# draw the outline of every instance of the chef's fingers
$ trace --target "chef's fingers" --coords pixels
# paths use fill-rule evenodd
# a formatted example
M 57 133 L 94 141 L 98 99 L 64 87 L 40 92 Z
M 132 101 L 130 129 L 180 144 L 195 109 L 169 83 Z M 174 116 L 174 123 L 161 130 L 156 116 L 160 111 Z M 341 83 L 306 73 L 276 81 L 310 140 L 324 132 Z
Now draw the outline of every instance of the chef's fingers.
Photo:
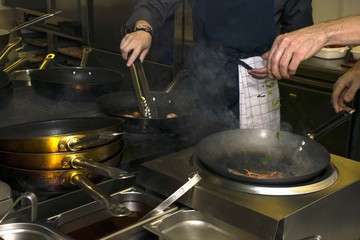
M 268 75 L 270 79 L 275 79 L 273 78 L 281 79 L 281 77 L 279 65 L 284 52 L 287 48 L 287 43 L 288 45 L 286 38 L 283 37 L 283 35 L 279 35 L 275 40 L 269 54 L 269 56 L 267 64 L 267 69 Z
M 128 59 L 127 64 L 126 62 L 126 66 L 130 67 L 139 56 L 141 51 L 142 50 L 138 47 L 134 48 L 131 54 Z
M 139 58 L 141 61 L 142 62 L 143 62 L 145 58 L 149 51 L 149 49 L 144 49 L 140 54 Z
M 256 68 L 248 70 L 248 73 L 253 77 L 257 79 L 265 79 L 267 76 L 267 68 L 265 67 L 263 68 Z

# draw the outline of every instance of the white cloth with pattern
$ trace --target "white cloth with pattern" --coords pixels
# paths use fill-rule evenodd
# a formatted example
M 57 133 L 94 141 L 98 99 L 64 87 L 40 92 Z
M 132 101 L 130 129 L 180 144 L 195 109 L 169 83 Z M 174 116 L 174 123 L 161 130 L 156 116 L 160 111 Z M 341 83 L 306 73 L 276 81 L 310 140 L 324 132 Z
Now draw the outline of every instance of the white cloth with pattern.
M 278 83 L 277 80 L 272 80 L 268 78 L 264 79 L 257 79 L 248 74 L 247 69 L 240 65 L 238 66 L 239 72 L 239 97 L 240 127 L 241 129 L 250 128 L 258 128 L 276 130 L 280 130 L 280 103 Z M 253 68 L 261 68 L 266 65 L 266 61 L 257 56 L 241 60 Z

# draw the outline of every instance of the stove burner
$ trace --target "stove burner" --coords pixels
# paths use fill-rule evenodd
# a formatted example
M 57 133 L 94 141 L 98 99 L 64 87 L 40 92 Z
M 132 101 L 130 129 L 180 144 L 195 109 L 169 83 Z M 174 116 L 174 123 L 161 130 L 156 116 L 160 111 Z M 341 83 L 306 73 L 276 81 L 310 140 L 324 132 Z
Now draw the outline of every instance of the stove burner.
M 330 186 L 335 183 L 338 178 L 339 174 L 337 169 L 334 164 L 330 162 L 328 166 L 321 172 L 319 176 L 312 180 L 307 182 L 290 185 L 264 185 L 245 183 L 228 179 L 222 176 L 215 173 L 204 166 L 193 153 L 190 160 L 190 165 L 196 169 L 202 177 L 203 179 L 222 188 L 226 188 L 235 191 L 254 194 L 263 195 L 274 195 L 278 196 L 295 195 L 306 194 L 316 192 L 324 189 Z

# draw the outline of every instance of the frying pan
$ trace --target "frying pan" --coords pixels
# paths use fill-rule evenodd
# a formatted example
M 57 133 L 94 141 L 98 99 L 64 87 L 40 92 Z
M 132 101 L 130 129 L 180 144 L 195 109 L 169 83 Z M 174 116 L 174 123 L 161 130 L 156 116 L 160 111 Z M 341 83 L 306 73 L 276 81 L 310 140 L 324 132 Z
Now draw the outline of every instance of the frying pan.
M 55 55 L 51 53 L 46 56 L 39 68 L 40 69 L 25 69 L 21 70 L 13 71 L 8 74 L 11 81 L 15 81 L 13 82 L 18 86 L 31 86 L 31 82 L 30 73 L 34 71 L 40 70 L 45 68 L 51 63 L 55 56 Z
M 333 119 L 306 136 L 302 136 L 287 132 L 259 129 L 246 129 L 232 130 L 216 133 L 201 140 L 196 149 L 196 155 L 200 162 L 206 167 L 216 173 L 231 179 L 246 182 L 260 184 L 291 184 L 305 182 L 314 178 L 329 164 L 330 158 L 330 154 L 326 148 L 314 140 L 324 135 L 350 118 L 352 112 L 342 112 Z
M 10 33 L 14 32 L 29 26 L 38 22 L 54 16 L 62 12 L 60 11 L 56 11 L 58 12 L 43 15 L 26 22 L 23 23 L 17 26 L 10 30 L 0 29 L 0 50 L 4 48 L 9 42 Z
M 30 73 L 31 83 L 37 94 L 50 99 L 67 101 L 71 102 L 78 101 L 93 101 L 98 97 L 107 93 L 112 92 L 119 91 L 125 76 L 120 72 L 108 69 L 93 67 L 57 67 L 53 68 L 49 68 Z
M 7 183 L 15 189 L 23 191 L 31 191 L 35 193 L 44 193 L 48 194 L 55 193 L 62 193 L 81 188 L 97 201 L 105 206 L 109 213 L 114 216 L 125 216 L 131 213 L 129 210 L 110 196 L 106 194 L 96 185 L 92 181 L 99 182 L 105 178 L 101 176 L 82 169 L 70 170 L 57 170 L 49 171 L 33 170 L 11 167 L 4 165 L 0 165 L 0 171 L 1 179 Z M 101 163 L 112 167 L 117 165 L 121 158 L 121 153 L 116 156 Z M 128 174 L 123 178 L 132 177 L 133 175 Z
M 125 120 L 124 128 L 125 132 L 146 133 L 151 133 L 176 132 L 183 123 L 183 122 L 187 120 L 194 106 L 193 102 L 191 100 L 169 93 L 178 80 L 188 72 L 180 72 L 173 80 L 164 92 L 151 91 L 151 95 L 155 104 L 157 111 L 157 118 L 136 118 L 128 117 L 128 115 L 139 111 L 139 106 L 136 94 L 135 92 L 116 92 L 105 95 L 97 99 L 96 103 L 98 107 L 98 109 L 108 115 L 121 118 Z M 178 117 L 170 118 L 165 118 L 168 113 L 175 113 Z
M 113 142 L 99 147 L 98 147 L 75 152 L 68 152 L 46 153 L 23 153 L 0 151 L 0 164 L 20 168 L 38 170 L 52 170 L 67 169 L 72 168 L 70 162 L 75 158 L 85 159 L 89 161 L 100 162 L 111 157 L 115 155 L 124 148 L 124 140 L 117 140 Z
M 99 146 L 115 139 L 114 138 L 102 139 L 105 142 L 98 143 L 98 141 L 93 141 L 96 143 L 73 148 L 71 143 L 81 142 L 82 138 L 96 136 L 101 133 L 115 133 L 122 132 L 123 128 L 124 120 L 107 117 L 80 117 L 78 118 L 70 118 L 32 122 L 7 126 L 0 128 L 0 149 L 3 151 L 14 152 L 37 153 L 46 153 L 70 151 L 77 151 L 90 148 L 95 146 Z

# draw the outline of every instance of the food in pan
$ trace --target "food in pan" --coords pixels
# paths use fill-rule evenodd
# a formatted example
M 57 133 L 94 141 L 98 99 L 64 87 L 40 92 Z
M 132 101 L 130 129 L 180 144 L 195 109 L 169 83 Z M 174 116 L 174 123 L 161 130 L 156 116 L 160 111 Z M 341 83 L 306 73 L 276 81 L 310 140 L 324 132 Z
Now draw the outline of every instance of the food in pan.
M 269 174 L 262 173 L 258 173 L 252 172 L 247 169 L 242 169 L 247 173 L 242 173 L 237 171 L 230 168 L 228 168 L 228 172 L 239 176 L 251 177 L 264 178 L 277 178 L 277 173 L 276 171 Z
M 133 118 L 141 118 L 141 116 L 139 112 L 134 112 L 131 114 L 125 114 L 121 115 L 124 117 Z M 166 118 L 174 118 L 178 116 L 174 113 L 170 113 L 166 115 Z

